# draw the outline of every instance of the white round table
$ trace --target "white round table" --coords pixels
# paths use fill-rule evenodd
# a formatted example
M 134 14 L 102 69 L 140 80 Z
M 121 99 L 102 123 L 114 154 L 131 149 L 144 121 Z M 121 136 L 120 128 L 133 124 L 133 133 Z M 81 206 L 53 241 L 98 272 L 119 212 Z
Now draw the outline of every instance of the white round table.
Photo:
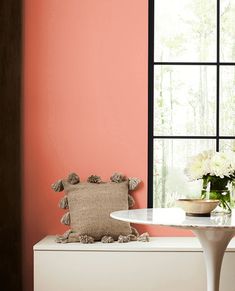
M 220 272 L 224 253 L 230 241 L 235 234 L 235 212 L 233 211 L 231 215 L 212 215 L 209 217 L 198 217 L 186 216 L 184 211 L 179 208 L 154 208 L 152 209 L 141 209 L 117 211 L 110 214 L 112 218 L 133 223 L 141 224 L 165 226 L 187 229 L 191 230 L 199 239 L 203 249 L 207 272 L 207 291 L 219 291 Z

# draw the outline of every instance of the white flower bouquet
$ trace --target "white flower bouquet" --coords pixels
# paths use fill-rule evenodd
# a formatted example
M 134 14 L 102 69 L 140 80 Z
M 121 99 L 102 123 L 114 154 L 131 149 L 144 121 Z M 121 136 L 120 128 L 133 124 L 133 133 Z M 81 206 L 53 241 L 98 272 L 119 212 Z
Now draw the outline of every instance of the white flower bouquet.
M 201 194 L 202 198 L 219 199 L 221 207 L 231 213 L 231 206 L 232 202 L 231 198 L 229 185 L 232 185 L 235 180 L 235 152 L 231 151 L 217 152 L 209 151 L 205 151 L 192 157 L 189 161 L 185 170 L 186 174 L 191 181 L 201 179 L 203 180 L 202 190 Z

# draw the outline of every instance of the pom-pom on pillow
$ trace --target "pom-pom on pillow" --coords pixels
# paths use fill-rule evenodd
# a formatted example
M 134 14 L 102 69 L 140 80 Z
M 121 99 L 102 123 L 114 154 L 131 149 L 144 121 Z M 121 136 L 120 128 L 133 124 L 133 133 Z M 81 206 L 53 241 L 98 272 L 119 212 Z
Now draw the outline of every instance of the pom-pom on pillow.
M 59 207 L 67 210 L 60 222 L 71 227 L 71 229 L 61 236 L 56 237 L 58 242 L 72 242 L 91 243 L 95 241 L 101 241 L 105 243 L 110 243 L 117 239 L 120 242 L 125 242 L 133 240 L 137 240 L 138 232 L 130 226 L 130 223 L 116 220 L 110 217 L 110 212 L 121 210 L 126 210 L 134 205 L 134 198 L 129 194 L 129 190 L 134 190 L 140 184 L 141 180 L 137 178 L 127 178 L 123 175 L 119 173 L 116 173 L 110 177 L 111 182 L 103 182 L 99 176 L 93 175 L 87 178 L 87 182 L 80 182 L 79 176 L 74 173 L 70 173 L 67 179 L 59 180 L 51 186 L 54 191 L 59 192 L 65 190 L 65 196 L 59 201 Z

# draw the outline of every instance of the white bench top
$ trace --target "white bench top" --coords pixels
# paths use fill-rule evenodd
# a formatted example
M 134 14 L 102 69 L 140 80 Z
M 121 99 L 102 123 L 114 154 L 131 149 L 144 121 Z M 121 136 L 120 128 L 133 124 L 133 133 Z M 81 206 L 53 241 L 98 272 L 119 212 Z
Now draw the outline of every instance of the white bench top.
M 113 242 L 115 243 L 106 244 L 99 242 L 92 244 L 71 243 L 63 244 L 55 242 L 55 236 L 46 236 L 46 237 L 33 246 L 34 251 L 88 251 L 117 252 L 121 252 L 125 251 L 130 252 L 202 252 L 201 245 L 196 237 L 154 237 L 150 238 L 150 242 L 135 242 L 121 243 Z M 227 249 L 227 252 L 235 252 L 235 238 L 233 238 L 230 243 Z

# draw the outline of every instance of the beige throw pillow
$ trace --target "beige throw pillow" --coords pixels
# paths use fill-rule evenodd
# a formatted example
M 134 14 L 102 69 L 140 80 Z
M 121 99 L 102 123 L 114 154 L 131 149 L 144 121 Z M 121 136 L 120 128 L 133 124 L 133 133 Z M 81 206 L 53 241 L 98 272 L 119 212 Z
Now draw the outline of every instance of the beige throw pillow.
M 104 243 L 110 243 L 117 239 L 120 242 L 126 242 L 142 238 L 134 228 L 130 226 L 130 223 L 116 220 L 110 217 L 110 212 L 121 210 L 126 210 L 134 206 L 135 202 L 131 194 L 129 193 L 136 189 L 141 180 L 137 178 L 127 178 L 120 173 L 114 173 L 110 178 L 110 182 L 103 182 L 99 176 L 93 175 L 89 176 L 86 182 L 80 182 L 79 176 L 75 173 L 70 173 L 67 179 L 59 180 L 51 185 L 52 189 L 57 192 L 65 191 L 65 196 L 59 201 L 59 207 L 68 210 L 64 215 L 60 221 L 64 224 L 70 226 L 70 229 L 63 234 L 57 237 L 57 242 L 72 242 L 91 243 L 100 240 Z
M 130 223 L 116 220 L 110 217 L 110 212 L 121 210 L 128 210 L 128 180 L 120 183 L 110 182 L 98 184 L 83 182 L 73 185 L 63 180 L 64 190 L 68 198 L 68 204 L 70 215 L 70 226 L 73 231 L 77 232 L 81 235 L 88 235 L 92 237 L 96 240 L 100 240 L 104 235 L 111 236 L 116 240 L 119 235 L 129 235 L 131 231 Z

